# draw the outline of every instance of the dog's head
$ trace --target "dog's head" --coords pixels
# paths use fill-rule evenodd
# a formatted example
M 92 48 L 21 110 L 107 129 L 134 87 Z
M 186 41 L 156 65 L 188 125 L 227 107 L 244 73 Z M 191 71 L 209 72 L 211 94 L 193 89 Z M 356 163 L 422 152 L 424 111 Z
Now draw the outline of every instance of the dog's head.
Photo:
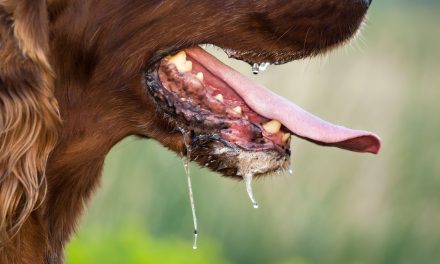
M 63 136 L 59 144 L 65 144 L 66 134 L 112 140 L 118 140 L 128 135 L 153 138 L 180 155 L 189 155 L 191 159 L 224 175 L 240 177 L 247 173 L 261 175 L 287 167 L 290 154 L 289 142 L 291 133 L 321 145 L 330 145 L 361 152 L 378 152 L 379 140 L 373 134 L 332 125 L 304 111 L 297 106 L 245 78 L 198 47 L 202 44 L 212 44 L 224 50 L 230 57 L 248 62 L 256 70 L 268 64 L 279 64 L 322 53 L 347 41 L 356 33 L 370 4 L 369 0 L 266 1 L 242 0 L 209 1 L 203 0 L 182 1 L 110 0 L 48 0 L 1 0 L 1 7 L 0 127 L 0 168 L 1 194 L 9 192 L 18 193 L 5 206 L 1 202 L 0 219 L 8 219 L 0 227 L 14 221 L 3 217 L 20 208 L 23 212 L 13 215 L 21 220 L 38 202 L 32 190 L 40 188 L 46 158 L 55 141 L 58 123 L 57 105 L 53 98 L 53 92 L 58 101 L 63 122 Z M 89 149 L 100 149 L 92 140 Z

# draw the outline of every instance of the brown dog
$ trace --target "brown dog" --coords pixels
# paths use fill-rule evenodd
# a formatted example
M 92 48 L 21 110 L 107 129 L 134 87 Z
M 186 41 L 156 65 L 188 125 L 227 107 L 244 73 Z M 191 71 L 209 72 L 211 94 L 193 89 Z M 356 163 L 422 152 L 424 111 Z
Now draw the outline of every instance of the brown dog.
M 105 155 L 118 141 L 130 135 L 153 138 L 176 153 L 185 154 L 191 148 L 191 159 L 224 175 L 242 177 L 246 174 L 261 175 L 286 167 L 290 156 L 289 139 L 291 133 L 321 145 L 334 146 L 360 152 L 378 152 L 380 144 L 378 138 L 369 132 L 352 130 L 330 124 L 304 111 L 297 106 L 250 81 L 197 47 L 201 44 L 213 44 L 225 50 L 230 57 L 248 62 L 257 70 L 261 63 L 279 64 L 322 53 L 345 42 L 356 33 L 370 4 L 368 0 L 319 0 L 315 1 L 233 0 L 214 1 L 196 0 L 0 0 L 0 263 L 63 263 L 63 248 L 74 230 L 81 212 L 99 181 Z

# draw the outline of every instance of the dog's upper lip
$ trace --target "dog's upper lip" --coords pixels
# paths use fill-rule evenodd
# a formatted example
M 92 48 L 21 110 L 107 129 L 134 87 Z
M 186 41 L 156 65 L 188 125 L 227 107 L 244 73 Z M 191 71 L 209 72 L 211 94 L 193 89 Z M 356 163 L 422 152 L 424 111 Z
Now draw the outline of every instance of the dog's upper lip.
M 254 111 L 267 118 L 279 120 L 285 126 L 298 136 L 318 144 L 328 146 L 333 146 L 357 152 L 368 152 L 378 154 L 380 147 L 380 138 L 371 132 L 346 128 L 342 126 L 335 125 L 323 120 L 304 110 L 295 104 L 252 81 L 228 66 L 224 64 L 208 53 L 199 47 L 186 50 L 189 56 L 205 66 L 207 69 L 227 83 L 235 90 Z
M 233 49 L 225 48 L 224 51 L 228 57 L 245 62 L 251 65 L 264 63 L 268 63 L 276 65 L 280 65 L 283 64 L 306 57 L 308 55 L 302 52 L 290 53 L 278 52 L 256 51 L 238 51 Z

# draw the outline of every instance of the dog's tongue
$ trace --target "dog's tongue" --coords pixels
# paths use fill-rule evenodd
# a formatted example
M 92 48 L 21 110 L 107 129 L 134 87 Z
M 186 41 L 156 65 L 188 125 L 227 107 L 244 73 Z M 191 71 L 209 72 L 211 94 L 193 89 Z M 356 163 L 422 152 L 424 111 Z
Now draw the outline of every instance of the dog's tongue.
M 358 152 L 368 152 L 378 154 L 380 147 L 380 138 L 371 132 L 365 131 L 355 130 L 332 124 L 304 110 L 297 105 L 276 94 L 264 87 L 250 80 L 238 72 L 223 63 L 199 47 L 186 50 L 189 55 L 201 64 L 214 75 L 221 79 L 237 92 L 251 109 L 266 118 L 279 120 L 282 124 L 298 136 L 305 139 L 320 145 L 331 146 Z

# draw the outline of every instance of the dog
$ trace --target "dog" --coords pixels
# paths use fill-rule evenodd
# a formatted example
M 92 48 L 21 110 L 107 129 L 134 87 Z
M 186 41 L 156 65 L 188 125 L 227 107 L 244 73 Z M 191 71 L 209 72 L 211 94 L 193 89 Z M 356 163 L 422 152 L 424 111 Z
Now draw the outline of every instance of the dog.
M 319 0 L 315 1 L 245 0 L 225 0 L 221 1 L 191 0 L 0 0 L 0 263 L 64 263 L 63 249 L 73 233 L 85 206 L 99 182 L 105 156 L 116 143 L 130 135 L 157 140 L 165 147 L 223 175 L 240 178 L 248 174 L 259 176 L 287 168 L 290 155 L 289 143 L 291 134 L 321 145 L 337 147 L 359 152 L 378 153 L 380 146 L 379 138 L 371 132 L 349 129 L 331 124 L 301 109 L 296 105 L 244 77 L 199 47 L 205 43 L 224 49 L 229 57 L 247 62 L 255 73 L 269 64 L 280 64 L 324 53 L 347 42 L 358 32 L 370 4 L 371 0 Z

